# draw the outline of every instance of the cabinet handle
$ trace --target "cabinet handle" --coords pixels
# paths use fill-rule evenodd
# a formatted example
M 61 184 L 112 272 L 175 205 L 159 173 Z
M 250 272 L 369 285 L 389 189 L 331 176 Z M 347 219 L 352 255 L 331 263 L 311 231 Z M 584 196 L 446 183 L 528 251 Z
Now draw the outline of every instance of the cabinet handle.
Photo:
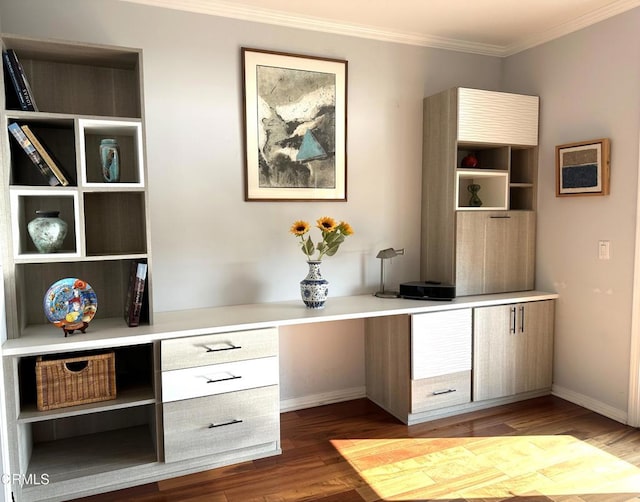
M 443 390 L 433 391 L 432 394 L 434 396 L 446 394 L 456 392 L 456 389 L 445 389 L 447 390 Z
M 516 308 L 511 306 L 510 311 L 510 325 L 509 332 L 515 334 L 516 332 Z
M 215 383 L 232 380 L 243 378 L 240 376 L 229 376 L 231 377 L 226 377 L 218 379 L 212 380 L 214 379 L 208 379 L 206 383 Z
M 243 347 L 231 344 L 229 347 L 226 347 L 214 349 L 209 347 L 204 347 L 208 350 L 205 351 L 208 353 L 213 352 L 217 352 L 231 350 L 241 349 Z
M 243 420 L 235 419 L 232 420 L 227 422 L 217 424 L 211 423 L 208 427 L 209 429 L 231 425 L 241 423 L 243 422 Z
M 509 215 L 491 215 L 490 218 L 493 219 L 509 219 L 512 217 Z
M 522 306 L 520 308 L 520 332 L 523 333 L 524 333 L 525 327 L 525 319 L 524 321 L 525 315 L 525 308 L 526 307 Z

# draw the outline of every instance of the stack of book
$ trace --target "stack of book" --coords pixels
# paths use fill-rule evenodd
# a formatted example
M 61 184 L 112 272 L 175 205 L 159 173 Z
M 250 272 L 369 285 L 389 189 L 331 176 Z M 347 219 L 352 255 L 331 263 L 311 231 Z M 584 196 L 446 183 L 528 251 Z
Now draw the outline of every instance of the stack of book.
M 133 261 L 131 265 L 130 277 L 124 311 L 124 317 L 129 327 L 134 327 L 139 326 L 143 313 L 143 301 L 146 300 L 145 293 L 145 288 L 147 272 L 147 264 L 142 261 Z
M 9 124 L 8 129 L 30 159 L 51 186 L 55 186 L 60 185 L 65 186 L 69 185 L 69 180 L 63 170 L 54 160 L 35 135 L 28 125 L 19 125 L 16 121 Z
M 38 111 L 31 89 L 23 68 L 16 55 L 15 50 L 8 49 L 3 52 L 3 57 L 5 72 L 15 91 L 21 109 L 25 111 Z
M 14 122 L 9 124 L 8 129 L 38 170 L 51 186 L 61 185 L 65 186 L 69 185 L 69 178 L 28 125 L 20 125 Z M 23 67 L 13 49 L 7 49 L 2 51 L 5 80 L 7 90 L 8 108 L 11 87 L 14 91 L 13 104 L 17 101 L 19 108 L 24 111 L 39 111 Z

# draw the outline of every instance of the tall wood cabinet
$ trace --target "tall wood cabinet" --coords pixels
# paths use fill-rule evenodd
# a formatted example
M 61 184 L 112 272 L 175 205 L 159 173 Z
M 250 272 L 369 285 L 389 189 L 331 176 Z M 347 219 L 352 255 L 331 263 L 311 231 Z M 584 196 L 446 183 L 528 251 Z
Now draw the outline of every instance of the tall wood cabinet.
M 17 55 L 33 93 L 38 111 L 24 111 L 18 108 L 11 82 L 5 80 L 0 122 L 2 213 L 2 250 L 8 339 L 21 339 L 26 344 L 46 336 L 64 338 L 64 333 L 46 320 L 42 301 L 49 286 L 61 278 L 74 277 L 88 282 L 97 295 L 98 309 L 84 336 L 126 326 L 123 313 L 132 263 L 147 262 L 147 299 L 142 316 L 144 325 L 152 321 L 149 307 L 152 277 L 142 91 L 141 51 L 133 49 L 52 41 L 2 34 L 2 50 L 13 49 Z M 157 348 L 151 343 L 115 347 L 117 396 L 115 400 L 45 411 L 36 409 L 35 361 L 44 354 L 3 358 L 11 471 L 47 477 L 47 482 L 15 486 L 14 495 L 17 500 L 54 499 L 76 491 L 91 475 L 91 484 L 100 485 L 111 470 L 152 464 L 158 460 L 158 387 L 153 376 Z M 51 186 L 8 131 L 8 124 L 27 125 L 69 177 L 68 186 Z M 69 227 L 61 249 L 52 253 L 39 253 L 26 230 L 36 211 L 57 211 Z M 103 182 L 99 152 L 100 141 L 106 138 L 117 140 L 120 151 L 120 182 Z
M 535 216 L 538 122 L 538 97 L 463 88 L 454 88 L 424 99 L 424 121 L 421 247 L 421 279 L 455 284 L 457 296 L 527 290 L 534 288 Z M 477 194 L 482 202 L 481 206 L 471 204 L 470 185 L 480 185 Z M 478 161 L 469 163 L 462 160 L 471 155 Z

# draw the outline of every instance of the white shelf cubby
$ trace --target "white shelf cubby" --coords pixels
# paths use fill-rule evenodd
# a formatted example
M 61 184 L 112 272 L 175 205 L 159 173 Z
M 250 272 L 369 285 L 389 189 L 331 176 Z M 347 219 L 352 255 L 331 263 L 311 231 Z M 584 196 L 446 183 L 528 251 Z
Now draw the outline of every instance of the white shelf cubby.
M 94 119 L 79 118 L 78 126 L 79 143 L 78 147 L 82 186 L 95 188 L 120 190 L 124 188 L 140 188 L 145 187 L 142 124 L 139 120 L 128 121 L 122 120 Z M 103 181 L 99 151 L 99 146 L 102 139 L 115 139 L 119 145 L 120 155 L 120 181 L 116 183 L 107 183 Z

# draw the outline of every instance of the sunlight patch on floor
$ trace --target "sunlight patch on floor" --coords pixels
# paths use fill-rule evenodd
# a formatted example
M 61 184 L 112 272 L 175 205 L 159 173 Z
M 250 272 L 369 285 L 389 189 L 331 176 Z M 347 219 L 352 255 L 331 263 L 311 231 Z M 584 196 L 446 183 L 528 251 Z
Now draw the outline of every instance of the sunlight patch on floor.
M 542 436 L 445 438 L 359 439 L 331 440 L 332 444 L 368 484 L 358 492 L 367 501 L 379 500 L 398 501 L 425 498 L 440 500 L 455 498 L 472 499 L 543 495 L 547 497 L 615 494 L 623 500 L 634 500 L 640 492 L 640 469 L 594 446 L 567 435 Z

